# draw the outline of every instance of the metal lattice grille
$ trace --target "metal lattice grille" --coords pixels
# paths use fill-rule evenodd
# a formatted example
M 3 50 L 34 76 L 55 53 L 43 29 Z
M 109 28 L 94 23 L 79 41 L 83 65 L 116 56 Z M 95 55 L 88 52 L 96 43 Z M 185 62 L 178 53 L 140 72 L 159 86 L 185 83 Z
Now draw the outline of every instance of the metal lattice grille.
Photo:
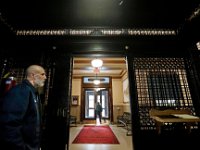
M 193 110 L 193 105 L 187 80 L 184 59 L 182 58 L 135 58 L 133 64 L 134 62 L 134 66 L 136 77 L 137 91 L 138 97 L 139 109 L 141 128 L 144 129 L 154 129 L 155 124 L 149 117 L 149 110 L 152 108 L 167 108 L 172 107 L 175 109 L 183 108 L 187 107 Z

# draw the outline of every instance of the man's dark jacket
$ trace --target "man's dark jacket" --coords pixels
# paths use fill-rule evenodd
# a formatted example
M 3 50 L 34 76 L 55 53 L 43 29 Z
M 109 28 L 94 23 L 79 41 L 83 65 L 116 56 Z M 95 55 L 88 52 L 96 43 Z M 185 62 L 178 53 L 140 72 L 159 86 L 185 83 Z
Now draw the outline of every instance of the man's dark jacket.
M 28 80 L 24 80 L 21 84 L 19 84 L 14 87 L 1 99 L 0 104 L 0 149 L 3 150 L 37 150 L 39 149 L 40 133 L 40 118 L 38 106 L 38 100 L 36 96 L 36 91 L 34 87 L 32 86 Z

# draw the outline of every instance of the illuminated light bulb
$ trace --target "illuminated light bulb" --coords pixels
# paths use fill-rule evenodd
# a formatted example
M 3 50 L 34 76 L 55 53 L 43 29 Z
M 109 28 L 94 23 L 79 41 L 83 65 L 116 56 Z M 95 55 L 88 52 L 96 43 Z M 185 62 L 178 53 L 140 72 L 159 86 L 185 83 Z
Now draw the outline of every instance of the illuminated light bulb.
M 96 85 L 100 84 L 100 80 L 96 79 L 92 82 Z
M 91 61 L 91 65 L 96 68 L 98 68 L 102 66 L 103 65 L 103 61 L 100 59 L 94 59 Z

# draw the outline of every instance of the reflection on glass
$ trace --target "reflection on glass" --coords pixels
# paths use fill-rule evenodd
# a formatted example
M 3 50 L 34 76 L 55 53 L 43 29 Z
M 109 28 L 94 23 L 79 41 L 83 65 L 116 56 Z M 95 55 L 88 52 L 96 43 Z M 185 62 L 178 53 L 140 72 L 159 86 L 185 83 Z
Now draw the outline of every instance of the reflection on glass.
M 94 95 L 89 95 L 89 108 L 94 108 Z
M 89 117 L 94 117 L 94 109 L 89 109 Z

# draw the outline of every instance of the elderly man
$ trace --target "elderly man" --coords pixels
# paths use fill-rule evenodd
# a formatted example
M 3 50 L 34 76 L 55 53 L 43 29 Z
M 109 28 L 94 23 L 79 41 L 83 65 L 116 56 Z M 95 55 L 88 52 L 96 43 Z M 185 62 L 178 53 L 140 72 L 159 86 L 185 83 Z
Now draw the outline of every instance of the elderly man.
M 27 68 L 26 73 L 26 79 L 21 82 L 23 83 L 18 84 L 9 90 L 1 100 L 0 103 L 0 144 L 1 150 L 4 146 L 4 148 L 10 150 L 40 150 L 40 123 L 41 123 L 39 105 L 40 102 L 37 90 L 38 87 L 43 87 L 45 83 L 46 77 L 44 68 L 38 65 L 32 65 Z

